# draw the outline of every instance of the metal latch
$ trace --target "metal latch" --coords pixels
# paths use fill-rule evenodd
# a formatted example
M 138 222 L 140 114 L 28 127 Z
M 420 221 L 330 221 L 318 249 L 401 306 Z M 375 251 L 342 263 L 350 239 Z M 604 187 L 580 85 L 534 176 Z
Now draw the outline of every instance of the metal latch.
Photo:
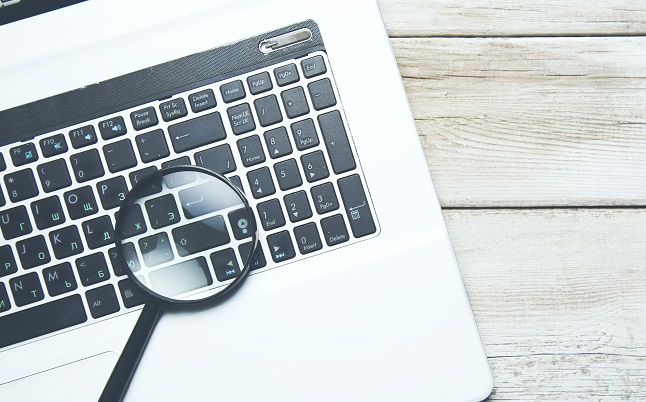
M 311 39 L 313 33 L 307 28 L 303 28 L 301 29 L 261 41 L 259 45 L 259 50 L 263 53 L 267 54 L 285 47 L 294 45 Z

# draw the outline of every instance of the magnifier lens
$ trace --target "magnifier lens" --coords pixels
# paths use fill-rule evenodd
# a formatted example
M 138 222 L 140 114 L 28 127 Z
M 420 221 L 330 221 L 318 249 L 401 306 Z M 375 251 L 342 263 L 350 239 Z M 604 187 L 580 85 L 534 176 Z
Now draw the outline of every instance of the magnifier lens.
M 169 302 L 188 303 L 214 298 L 235 286 L 248 271 L 257 237 L 255 219 L 245 197 L 231 182 L 219 175 L 204 169 L 192 166 L 182 166 L 159 171 L 143 179 L 132 189 L 121 208 L 117 219 L 116 232 L 121 261 L 130 277 L 151 295 Z

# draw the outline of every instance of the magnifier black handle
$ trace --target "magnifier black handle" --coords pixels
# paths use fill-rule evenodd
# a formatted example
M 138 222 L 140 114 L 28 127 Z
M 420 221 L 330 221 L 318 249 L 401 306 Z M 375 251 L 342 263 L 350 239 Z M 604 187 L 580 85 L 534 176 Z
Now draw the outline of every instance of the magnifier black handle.
M 160 308 L 157 304 L 151 303 L 147 303 L 144 307 L 136 324 L 110 376 L 100 397 L 99 402 L 119 402 L 123 400 L 126 391 L 157 321 L 160 314 Z

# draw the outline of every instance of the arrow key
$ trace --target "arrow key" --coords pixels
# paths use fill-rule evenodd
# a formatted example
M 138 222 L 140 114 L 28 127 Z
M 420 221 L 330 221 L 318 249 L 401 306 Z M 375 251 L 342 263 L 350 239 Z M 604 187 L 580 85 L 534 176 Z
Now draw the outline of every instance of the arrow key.
M 240 272 L 239 264 L 234 251 L 231 247 L 211 254 L 210 258 L 218 281 L 223 282 L 227 280 L 235 278 Z
M 270 171 L 268 167 L 262 167 L 262 168 L 251 171 L 247 173 L 247 176 L 253 196 L 256 200 L 257 199 L 274 194 L 276 190 L 272 179 Z
M 299 191 L 294 193 L 286 195 L 284 198 L 284 202 L 291 222 L 298 222 L 311 217 L 312 213 L 306 192 L 304 191 Z
M 295 252 L 291 238 L 288 231 L 282 231 L 271 235 L 267 237 L 267 240 L 269 248 L 273 261 L 277 263 L 291 259 L 295 257 Z

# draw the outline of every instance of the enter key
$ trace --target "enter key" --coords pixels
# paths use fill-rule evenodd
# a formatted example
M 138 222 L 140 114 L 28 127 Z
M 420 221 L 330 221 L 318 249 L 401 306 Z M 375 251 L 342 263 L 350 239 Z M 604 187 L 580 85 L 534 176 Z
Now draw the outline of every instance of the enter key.
M 345 209 L 354 237 L 359 238 L 376 232 L 376 227 L 369 207 L 364 189 L 359 175 L 355 174 L 337 180 L 338 184 Z

